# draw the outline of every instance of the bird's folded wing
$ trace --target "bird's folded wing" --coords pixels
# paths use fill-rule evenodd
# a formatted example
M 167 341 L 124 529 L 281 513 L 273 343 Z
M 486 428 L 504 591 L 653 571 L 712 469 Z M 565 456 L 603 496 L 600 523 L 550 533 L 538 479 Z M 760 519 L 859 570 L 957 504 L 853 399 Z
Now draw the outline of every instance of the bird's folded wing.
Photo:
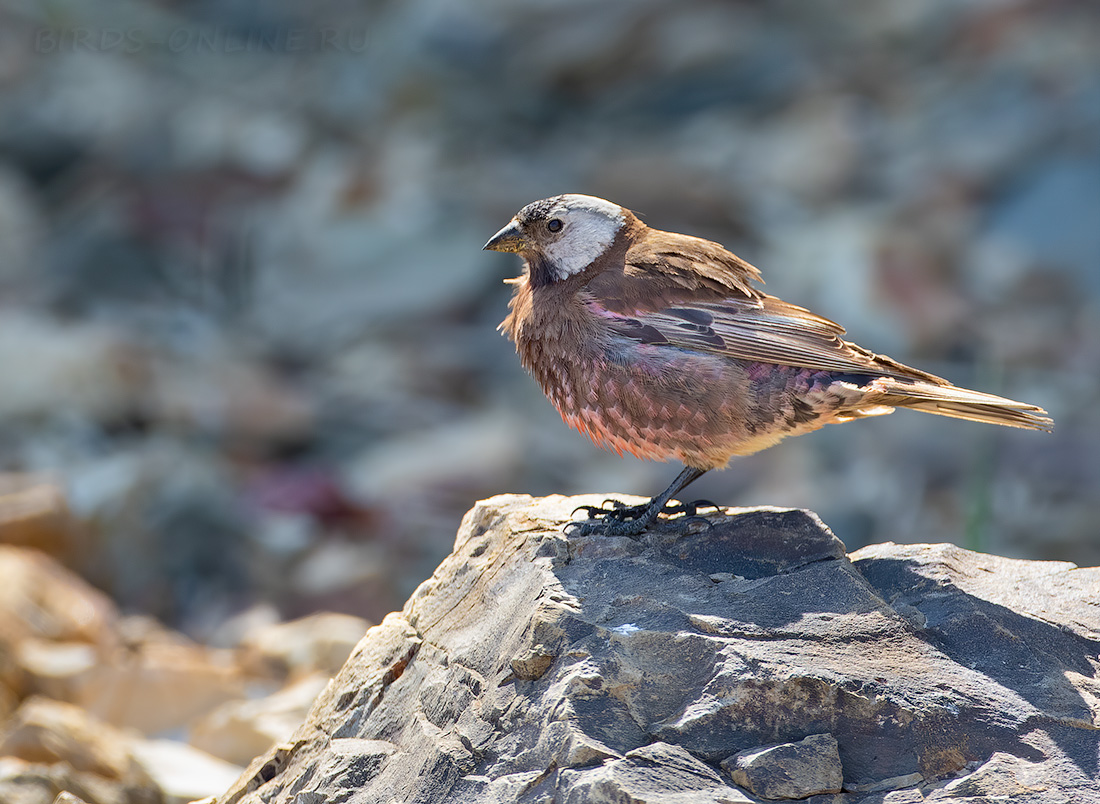
M 620 334 L 650 344 L 671 346 L 744 360 L 847 373 L 888 376 L 943 384 L 942 379 L 873 353 L 843 339 L 844 329 L 834 322 L 774 297 L 763 296 L 755 299 L 732 298 L 721 301 L 678 305 L 657 310 L 635 310 L 610 320 L 610 327 Z
M 715 243 L 699 238 L 656 230 L 648 230 L 642 239 L 628 250 L 621 270 L 604 270 L 589 280 L 586 287 L 605 308 L 617 313 L 639 310 L 656 310 L 677 304 L 732 299 L 762 299 L 765 294 L 753 285 L 753 281 L 762 281 L 757 269 Z
M 622 270 L 604 270 L 585 285 L 591 301 L 607 312 L 608 323 L 616 332 L 644 343 L 662 344 L 749 361 L 946 384 L 941 378 L 903 365 L 843 340 L 844 329 L 835 322 L 768 295 L 752 284 L 761 280 L 759 270 L 714 242 L 689 236 L 652 229 L 626 253 Z

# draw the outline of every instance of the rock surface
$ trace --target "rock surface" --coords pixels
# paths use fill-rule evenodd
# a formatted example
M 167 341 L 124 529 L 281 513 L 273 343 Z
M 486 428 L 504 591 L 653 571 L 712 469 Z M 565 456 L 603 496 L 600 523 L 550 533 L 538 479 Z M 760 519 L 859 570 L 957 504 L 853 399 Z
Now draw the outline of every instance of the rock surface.
M 246 653 L 246 661 L 253 665 L 259 665 L 265 672 L 290 678 L 319 671 L 332 676 L 338 671 L 371 624 L 362 618 L 349 615 L 329 612 L 316 614 L 287 622 L 279 622 L 245 633 L 239 643 Z
M 253 757 L 291 735 L 368 624 L 360 619 L 332 613 L 251 628 L 216 649 L 201 645 L 147 617 L 121 616 L 111 600 L 39 550 L 0 544 L 0 803 L 51 804 L 63 791 L 88 804 L 178 804 L 224 791 Z M 13 521 L 2 513 L 14 503 L 0 492 L 0 523 Z
M 55 556 L 64 556 L 68 548 L 73 525 L 63 492 L 55 483 L 32 476 L 8 473 L 0 475 L 0 541 L 6 544 L 31 546 Z
M 189 734 L 189 744 L 228 761 L 244 766 L 271 746 L 290 736 L 303 721 L 317 696 L 325 687 L 331 676 L 318 673 L 301 679 L 270 695 L 256 700 L 235 700 L 217 707 L 192 725 Z
M 219 759 L 182 742 L 161 739 L 157 740 L 135 740 L 129 749 L 136 760 L 153 780 L 165 804 L 184 804 L 210 795 L 210 790 L 215 790 L 233 779 L 239 772 L 239 767 Z
M 132 754 L 132 736 L 98 719 L 76 706 L 42 698 L 29 698 L 0 729 L 0 802 L 50 802 L 62 791 L 73 793 L 92 804 L 123 802 L 127 804 L 157 804 L 163 800 L 158 786 Z
M 663 524 L 640 539 L 564 537 L 561 527 L 575 507 L 602 499 L 502 495 L 480 503 L 464 518 L 452 553 L 399 611 L 369 631 L 293 737 L 257 759 L 219 802 L 346 801 L 745 801 L 719 763 L 738 752 L 829 733 L 837 742 L 845 792 L 815 802 L 972 801 L 975 795 L 1081 802 L 1098 800 L 1100 569 L 1079 569 L 1068 563 L 1013 561 L 944 546 L 879 545 L 847 556 L 840 541 L 810 512 L 768 508 L 731 510 L 709 517 L 709 530 Z
M 784 743 L 741 752 L 723 761 L 720 766 L 728 772 L 736 783 L 748 789 L 753 793 L 767 799 L 801 799 L 813 795 L 840 792 L 843 779 L 837 741 L 832 735 L 827 733 L 810 736 L 796 743 Z

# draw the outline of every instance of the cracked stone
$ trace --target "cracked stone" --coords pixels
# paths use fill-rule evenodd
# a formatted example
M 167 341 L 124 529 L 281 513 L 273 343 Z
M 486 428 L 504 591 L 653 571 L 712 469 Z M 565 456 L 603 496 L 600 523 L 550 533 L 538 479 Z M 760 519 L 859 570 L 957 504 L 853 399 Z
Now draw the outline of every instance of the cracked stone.
M 1059 562 L 1013 561 L 944 546 L 877 545 L 846 556 L 840 542 L 812 513 L 777 509 L 728 510 L 708 515 L 710 530 L 686 536 L 672 524 L 659 523 L 638 541 L 597 536 L 569 538 L 567 563 L 546 551 L 579 505 L 600 504 L 604 495 L 570 498 L 503 495 L 479 503 L 465 518 L 452 553 L 399 611 L 369 630 L 288 744 L 256 759 L 219 804 L 269 804 L 346 799 L 348 779 L 357 780 L 356 804 L 397 800 L 443 802 L 630 801 L 746 801 L 746 797 L 717 767 L 722 759 L 775 744 L 758 759 L 793 767 L 802 752 L 829 754 L 820 766 L 770 795 L 805 795 L 842 786 L 846 793 L 818 793 L 813 804 L 882 804 L 918 794 L 962 801 L 956 790 L 1068 789 L 1079 800 L 1099 799 L 1098 774 L 1100 614 L 1089 604 L 1100 587 L 1100 572 Z M 542 654 L 556 658 L 540 672 L 516 673 L 512 661 Z M 1000 763 L 949 789 L 946 785 L 996 759 Z M 386 750 L 335 751 L 336 745 L 384 746 Z M 744 783 L 769 794 L 745 772 Z
M 744 751 L 726 759 L 721 764 L 737 784 L 766 799 L 797 799 L 819 794 L 840 792 L 843 781 L 843 776 L 837 741 L 832 734 L 810 735 L 800 742 L 778 744 Z

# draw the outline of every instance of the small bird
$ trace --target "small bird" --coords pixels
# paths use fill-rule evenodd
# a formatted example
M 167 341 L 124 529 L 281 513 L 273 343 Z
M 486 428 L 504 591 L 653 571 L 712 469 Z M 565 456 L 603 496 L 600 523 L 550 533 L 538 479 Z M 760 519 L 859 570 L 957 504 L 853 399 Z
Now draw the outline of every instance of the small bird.
M 533 376 L 567 423 L 603 447 L 645 459 L 682 462 L 685 468 L 666 490 L 639 506 L 589 507 L 582 531 L 637 537 L 661 514 L 694 514 L 697 504 L 677 505 L 668 501 L 708 470 L 725 467 L 732 457 L 753 454 L 789 437 L 817 430 L 824 425 L 890 413 L 898 406 L 966 420 L 1051 432 L 1053 423 L 1039 407 L 964 388 L 841 339 L 846 330 L 834 322 L 763 292 L 752 283 L 763 281 L 757 269 L 713 241 L 650 228 L 628 209 L 594 196 L 565 194 L 527 204 L 483 248 L 520 254 L 525 270 L 514 282 L 510 312 L 500 327 L 514 343 L 523 365 Z

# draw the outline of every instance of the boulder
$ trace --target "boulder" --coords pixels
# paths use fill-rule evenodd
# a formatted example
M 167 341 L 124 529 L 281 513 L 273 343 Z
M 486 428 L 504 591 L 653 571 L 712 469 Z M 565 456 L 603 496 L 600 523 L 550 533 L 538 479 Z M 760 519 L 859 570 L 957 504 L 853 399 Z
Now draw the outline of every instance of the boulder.
M 108 597 L 51 558 L 34 549 L 0 544 L 0 644 L 9 650 L 21 640 L 30 637 L 61 641 L 83 642 L 102 646 L 116 644 L 115 628 L 118 617 L 117 610 Z
M 779 744 L 741 752 L 723 761 L 720 766 L 729 772 L 735 782 L 760 797 L 773 800 L 806 798 L 812 795 L 841 792 L 842 770 L 836 739 L 829 733 L 810 736 L 799 742 Z
M 150 740 L 136 739 L 129 746 L 135 760 L 155 782 L 164 804 L 182 804 L 213 795 L 239 774 L 240 767 L 219 759 L 187 744 L 165 739 Z
M 91 804 L 160 804 L 163 795 L 152 778 L 133 756 L 132 736 L 90 715 L 79 707 L 43 698 L 29 698 L 0 728 L 0 801 L 39 802 L 47 804 L 63 791 L 69 791 Z
M 194 746 L 226 761 L 244 766 L 275 743 L 288 740 L 305 718 L 314 701 L 329 681 L 329 675 L 315 674 L 302 678 L 271 694 L 260 698 L 228 701 L 196 721 L 189 730 L 189 743 Z
M 56 483 L 38 476 L 15 473 L 0 473 L 0 542 L 15 545 L 35 548 L 61 558 L 66 558 L 74 525 L 63 493 Z
M 357 616 L 332 612 L 324 612 L 285 622 L 277 622 L 253 630 L 242 637 L 240 646 L 245 654 L 243 660 L 246 665 L 255 669 L 257 674 L 296 679 L 318 672 L 333 676 L 342 666 L 371 623 Z
M 224 703 L 244 697 L 246 676 L 235 663 L 233 654 L 194 644 L 180 636 L 176 642 L 158 641 L 137 642 L 109 649 L 102 649 L 80 642 L 65 642 L 28 638 L 18 644 L 15 651 L 16 664 L 22 670 L 23 686 L 28 693 L 47 696 L 79 705 L 94 715 L 117 726 L 137 729 L 148 736 L 179 729 Z
M 16 804 L 50 804 L 57 801 L 73 804 L 73 799 L 59 798 L 67 793 L 80 802 L 88 804 L 162 804 L 161 793 L 154 787 L 135 787 L 116 780 L 110 780 L 93 773 L 78 771 L 65 763 L 35 763 L 11 757 L 0 757 L 0 801 Z
M 149 782 L 130 755 L 128 735 L 73 705 L 44 698 L 33 697 L 26 700 L 0 730 L 0 755 L 39 763 L 64 763 L 77 771 L 93 773 L 107 779 L 135 782 Z
M 118 643 L 116 628 L 118 613 L 113 603 L 104 595 L 50 557 L 34 549 L 0 544 L 0 715 L 12 710 L 17 700 L 30 693 L 42 691 L 36 681 L 42 677 L 44 687 L 58 687 L 57 676 L 80 672 L 87 664 L 89 653 L 94 657 Z
M 130 647 L 128 651 L 116 651 L 77 679 L 71 691 L 71 700 L 110 723 L 138 730 L 147 735 L 155 735 L 181 728 L 223 703 L 244 697 L 246 678 L 230 652 L 211 649 L 181 641 L 177 644 L 151 642 Z
M 879 545 L 847 556 L 841 542 L 809 511 L 769 508 L 726 510 L 699 520 L 662 522 L 638 539 L 565 536 L 563 526 L 578 505 L 599 504 L 601 497 L 549 498 L 503 495 L 479 503 L 463 520 L 452 553 L 397 612 L 369 631 L 293 736 L 256 759 L 219 802 L 354 801 L 509 802 L 532 801 L 735 801 L 745 799 L 721 766 L 730 756 L 821 734 L 835 738 L 844 794 L 822 794 L 816 801 L 872 804 L 928 795 L 947 802 L 1042 788 L 1054 802 L 1100 800 L 1097 769 L 1099 736 L 1100 569 L 1079 569 L 1065 562 L 1030 562 L 996 558 L 942 545 Z
M 53 804 L 89 804 L 73 793 L 66 791 L 59 792 L 54 800 Z

